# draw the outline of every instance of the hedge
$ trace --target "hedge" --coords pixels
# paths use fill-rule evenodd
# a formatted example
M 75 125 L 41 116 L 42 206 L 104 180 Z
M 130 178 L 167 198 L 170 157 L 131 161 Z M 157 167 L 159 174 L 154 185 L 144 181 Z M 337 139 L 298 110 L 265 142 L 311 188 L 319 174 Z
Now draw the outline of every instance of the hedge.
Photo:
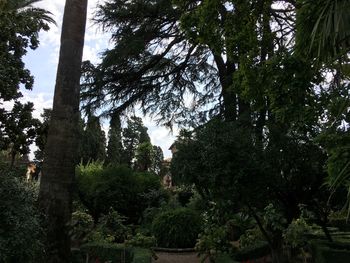
M 134 248 L 133 251 L 133 259 L 132 263 L 151 263 L 151 261 L 152 255 L 149 249 L 138 248 Z
M 126 247 L 122 244 L 114 244 L 98 242 L 93 242 L 95 243 L 88 243 L 81 246 L 81 252 L 88 254 L 90 259 L 94 259 L 98 258 L 101 262 L 109 261 L 116 262 L 124 262 L 123 259 L 124 259 L 126 263 L 131 263 L 133 259 L 133 249 L 130 247 Z

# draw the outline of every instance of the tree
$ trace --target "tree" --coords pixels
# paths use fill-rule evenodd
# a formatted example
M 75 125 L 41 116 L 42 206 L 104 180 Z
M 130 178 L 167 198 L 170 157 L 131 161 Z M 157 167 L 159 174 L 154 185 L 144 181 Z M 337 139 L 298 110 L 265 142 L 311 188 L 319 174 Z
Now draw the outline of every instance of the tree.
M 163 152 L 160 146 L 153 145 L 153 154 L 152 163 L 150 171 L 158 175 L 161 175 L 161 171 L 163 170 L 163 166 L 164 156 Z
M 311 2 L 303 0 L 299 0 L 300 9 L 298 10 L 299 16 L 299 22 L 301 49 L 304 49 L 304 52 L 312 56 L 317 58 L 318 62 L 323 62 L 332 63 L 337 60 L 346 59 L 347 55 L 350 50 L 350 33 L 349 29 L 350 25 L 350 18 L 349 11 L 350 7 L 348 1 L 344 0 L 339 0 L 335 1 L 329 0 L 324 0 L 316 2 Z
M 153 158 L 154 153 L 152 144 L 149 142 L 142 142 L 144 143 L 140 143 L 136 149 L 135 154 L 135 168 L 140 171 L 149 171 L 152 165 Z
M 11 162 L 13 166 L 16 153 L 25 154 L 29 153 L 29 146 L 34 139 L 35 135 L 34 130 L 38 121 L 32 118 L 33 103 L 22 104 L 17 99 L 22 96 L 19 86 L 23 85 L 25 89 L 32 89 L 34 80 L 28 69 L 26 69 L 22 60 L 28 49 L 36 49 L 39 44 L 38 33 L 42 30 L 49 31 L 49 24 L 54 22 L 49 12 L 43 9 L 32 7 L 38 0 L 10 0 L 6 1 L 0 1 L 0 87 L 0 145 L 1 149 L 7 149 L 11 146 Z M 2 101 L 10 101 L 14 102 L 13 110 L 5 110 L 2 106 Z
M 106 139 L 105 134 L 101 127 L 99 118 L 91 114 L 88 117 L 87 123 L 83 134 L 82 141 L 82 160 L 84 164 L 88 163 L 90 161 L 98 161 L 96 160 L 104 161 L 106 156 Z
M 11 167 L 13 167 L 15 160 L 15 158 L 18 154 L 23 155 L 28 154 L 30 151 L 29 147 L 34 141 L 36 137 L 36 132 L 39 125 L 39 120 L 32 117 L 33 103 L 22 104 L 17 101 L 14 105 L 11 111 L 4 113 L 2 117 L 5 120 L 0 123 L 0 132 L 2 135 L 0 139 L 2 148 L 1 150 L 10 150 Z
M 122 160 L 123 149 L 122 140 L 122 130 L 121 125 L 120 118 L 119 114 L 112 114 L 110 122 L 110 126 L 108 134 L 108 138 L 107 157 L 107 163 L 114 164 L 121 164 Z
M 255 75 L 263 73 L 265 62 L 273 57 L 274 49 L 273 45 L 275 36 L 284 36 L 275 40 L 281 45 L 276 49 L 284 49 L 288 43 L 282 39 L 293 31 L 289 22 L 293 20 L 293 5 L 286 3 L 281 10 L 272 8 L 273 1 L 175 1 L 155 0 L 148 2 L 130 1 L 126 6 L 119 0 L 114 0 L 100 6 L 96 20 L 113 34 L 114 48 L 105 52 L 103 61 L 99 66 L 87 69 L 85 86 L 86 103 L 92 106 L 99 107 L 101 100 L 106 104 L 117 105 L 117 110 L 121 111 L 140 102 L 143 110 L 157 116 L 157 120 L 167 125 L 176 122 L 194 125 L 200 123 L 204 123 L 214 116 L 224 116 L 226 120 L 246 119 L 246 123 L 251 121 L 258 126 L 259 133 L 264 123 L 264 107 L 266 103 L 263 91 L 256 90 L 266 83 L 256 83 Z M 250 108 L 259 109 L 251 120 L 250 118 Z M 184 94 L 193 99 L 193 103 L 185 103 Z M 273 33 L 269 24 L 276 21 L 276 29 Z M 88 99 L 89 94 L 100 96 L 94 100 Z M 254 99 L 247 98 L 254 94 Z
M 44 157 L 44 151 L 47 140 L 48 132 L 49 128 L 49 124 L 51 117 L 51 109 L 44 109 L 43 113 L 41 115 L 42 119 L 43 119 L 38 127 L 36 132 L 37 136 L 35 140 L 35 143 L 38 148 L 35 152 L 35 157 L 36 161 L 41 162 L 43 161 Z
M 46 147 L 46 156 L 42 171 L 43 175 L 41 180 L 39 198 L 40 206 L 44 212 L 47 220 L 46 247 L 46 262 L 70 262 L 70 242 L 69 229 L 68 225 L 71 219 L 73 183 L 75 166 L 75 161 L 78 145 L 77 131 L 79 122 L 79 97 L 82 54 L 84 41 L 87 7 L 87 0 L 66 0 L 62 28 L 60 53 L 57 74 L 53 107 L 48 137 Z
M 0 44 L 0 98 L 5 101 L 16 99 L 22 96 L 20 89 L 20 85 L 22 85 L 27 89 L 32 89 L 34 80 L 29 71 L 25 66 L 22 60 L 23 56 L 27 53 L 28 48 L 35 50 L 39 44 L 38 34 L 40 30 L 49 31 L 49 23 L 55 23 L 53 19 L 50 17 L 51 13 L 43 9 L 33 7 L 32 5 L 40 0 L 6 0 L 0 2 L 1 6 L 0 13 L 0 33 L 1 37 Z
M 134 116 L 133 116 L 127 120 L 127 127 L 123 129 L 123 144 L 124 148 L 123 163 L 125 163 L 130 167 L 132 166 L 137 148 L 139 144 L 144 143 L 150 142 L 150 139 L 147 132 L 147 128 L 143 125 L 142 120 L 141 118 Z

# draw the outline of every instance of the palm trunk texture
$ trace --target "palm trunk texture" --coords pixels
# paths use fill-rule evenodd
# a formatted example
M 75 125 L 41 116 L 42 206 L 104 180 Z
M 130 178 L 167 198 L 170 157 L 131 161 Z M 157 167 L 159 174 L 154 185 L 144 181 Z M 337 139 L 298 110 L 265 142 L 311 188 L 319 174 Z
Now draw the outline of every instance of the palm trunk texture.
M 61 42 L 53 106 L 52 117 L 50 125 L 43 168 L 43 175 L 41 181 L 39 197 L 39 205 L 44 213 L 47 224 L 46 244 L 46 258 L 45 262 L 52 263 L 70 262 L 70 248 L 69 225 L 71 219 L 73 186 L 74 179 L 75 161 L 77 150 L 77 130 L 79 119 L 79 101 L 81 66 L 85 31 L 87 7 L 87 0 L 66 0 L 62 27 Z

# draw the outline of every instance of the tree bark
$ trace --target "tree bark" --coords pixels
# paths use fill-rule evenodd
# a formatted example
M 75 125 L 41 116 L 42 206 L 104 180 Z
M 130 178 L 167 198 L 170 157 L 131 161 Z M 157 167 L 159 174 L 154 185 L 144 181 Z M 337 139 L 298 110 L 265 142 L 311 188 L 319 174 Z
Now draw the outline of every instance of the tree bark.
M 87 0 L 66 0 L 62 27 L 60 52 L 57 73 L 52 115 L 46 147 L 39 197 L 39 203 L 40 207 L 44 213 L 47 224 L 46 243 L 46 262 L 53 263 L 70 262 L 70 247 L 69 224 L 71 219 L 73 184 L 74 179 L 75 161 L 78 146 L 77 139 L 79 119 L 79 100 L 81 67 L 85 30 L 87 7 Z

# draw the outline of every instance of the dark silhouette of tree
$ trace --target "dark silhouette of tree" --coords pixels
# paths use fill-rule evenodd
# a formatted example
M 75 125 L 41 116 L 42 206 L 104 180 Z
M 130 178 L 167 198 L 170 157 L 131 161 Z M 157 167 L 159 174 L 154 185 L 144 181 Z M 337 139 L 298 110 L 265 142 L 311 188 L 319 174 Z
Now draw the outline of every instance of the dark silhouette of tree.
M 91 114 L 89 114 L 85 129 L 83 133 L 82 139 L 81 141 L 82 155 L 81 157 L 84 164 L 88 163 L 90 161 L 104 161 L 106 157 L 106 141 L 105 132 L 102 130 L 99 118 Z
M 122 160 L 123 151 L 124 151 L 122 143 L 122 130 L 120 118 L 119 114 L 116 113 L 111 115 L 110 126 L 108 134 L 107 160 L 106 158 L 107 163 L 114 164 L 121 164 Z

